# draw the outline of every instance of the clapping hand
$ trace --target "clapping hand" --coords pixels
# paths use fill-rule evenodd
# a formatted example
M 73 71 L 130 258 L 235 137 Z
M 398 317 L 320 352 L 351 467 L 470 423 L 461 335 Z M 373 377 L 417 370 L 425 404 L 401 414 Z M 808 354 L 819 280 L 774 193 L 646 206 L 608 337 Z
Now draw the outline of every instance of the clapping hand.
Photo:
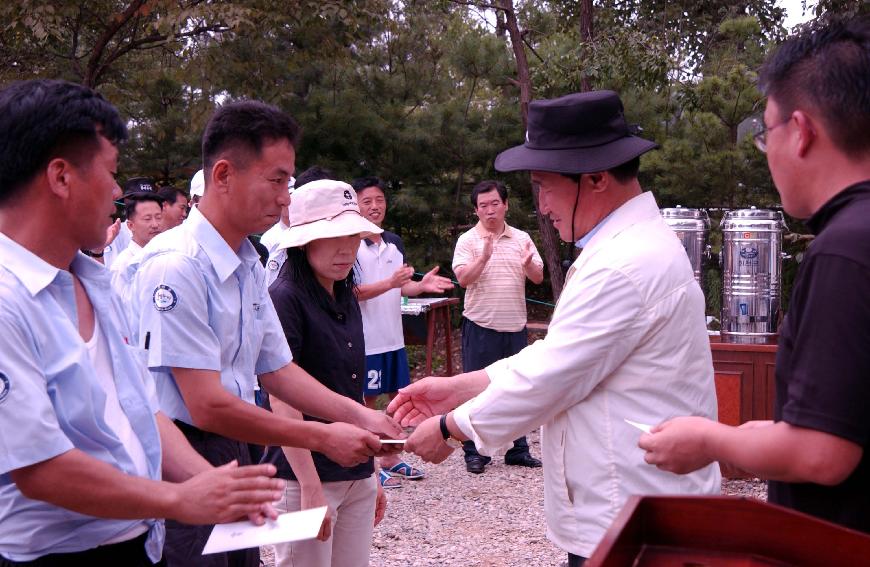
M 436 266 L 434 268 L 425 274 L 419 283 L 420 287 L 421 293 L 443 293 L 451 290 L 454 286 L 450 279 L 437 275 L 440 267 Z
M 526 241 L 523 252 L 521 257 L 522 259 L 522 264 L 524 268 L 529 267 L 532 263 L 534 256 L 534 250 L 531 241 Z
M 400 288 L 410 281 L 414 273 L 414 268 L 405 264 L 395 271 L 390 278 L 390 284 L 392 288 Z
M 488 260 L 491 257 L 493 250 L 494 235 L 490 233 L 487 233 L 483 238 L 483 243 L 482 256 Z

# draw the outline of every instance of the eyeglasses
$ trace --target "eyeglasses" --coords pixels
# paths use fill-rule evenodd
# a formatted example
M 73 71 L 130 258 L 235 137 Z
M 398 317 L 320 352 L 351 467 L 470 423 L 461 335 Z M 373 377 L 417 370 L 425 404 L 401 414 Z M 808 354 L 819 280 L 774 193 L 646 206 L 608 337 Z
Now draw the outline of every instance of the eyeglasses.
M 745 135 L 751 135 L 755 145 L 761 153 L 766 153 L 767 147 L 767 136 L 770 131 L 789 122 L 790 116 L 784 120 L 772 126 L 768 127 L 764 122 L 763 115 L 758 114 L 749 117 L 738 125 L 738 139 L 742 139 Z

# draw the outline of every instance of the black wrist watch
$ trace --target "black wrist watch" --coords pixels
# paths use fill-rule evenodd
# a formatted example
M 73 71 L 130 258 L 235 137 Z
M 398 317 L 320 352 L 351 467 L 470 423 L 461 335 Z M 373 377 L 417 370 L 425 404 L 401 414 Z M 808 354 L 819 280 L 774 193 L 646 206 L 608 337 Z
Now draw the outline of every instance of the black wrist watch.
M 451 436 L 450 432 L 447 426 L 447 414 L 443 414 L 440 418 L 439 422 L 441 433 L 446 444 L 453 449 L 457 449 L 462 446 L 461 442 Z
M 84 249 L 80 250 L 87 256 L 88 256 L 92 258 L 103 258 L 104 256 L 104 251 L 98 252 L 94 252 L 90 250 Z

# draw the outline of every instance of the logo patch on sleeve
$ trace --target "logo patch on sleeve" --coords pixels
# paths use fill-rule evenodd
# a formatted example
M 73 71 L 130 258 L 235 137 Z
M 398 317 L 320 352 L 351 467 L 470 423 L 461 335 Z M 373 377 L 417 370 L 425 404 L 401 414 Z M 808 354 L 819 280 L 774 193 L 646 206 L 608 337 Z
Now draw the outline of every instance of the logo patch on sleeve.
M 155 288 L 152 299 L 154 305 L 157 310 L 163 312 L 172 310 L 177 305 L 177 295 L 173 289 L 166 285 L 162 284 Z
M 0 372 L 0 403 L 3 403 L 7 398 L 11 388 L 10 382 L 8 378 L 4 373 Z
M 278 270 L 279 266 L 279 265 L 277 261 L 278 260 L 272 259 L 268 261 L 267 266 L 268 269 L 274 271 L 274 270 Z

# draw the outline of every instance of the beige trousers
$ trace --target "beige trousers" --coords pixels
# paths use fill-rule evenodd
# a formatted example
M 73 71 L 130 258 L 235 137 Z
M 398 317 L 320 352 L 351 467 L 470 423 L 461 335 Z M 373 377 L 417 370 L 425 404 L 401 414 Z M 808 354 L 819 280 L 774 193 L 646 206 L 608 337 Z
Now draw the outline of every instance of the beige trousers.
M 324 495 L 332 512 L 332 535 L 327 541 L 311 540 L 275 545 L 275 555 L 276 567 L 368 567 L 369 561 L 377 493 L 376 476 L 356 481 L 323 482 Z M 300 489 L 297 481 L 287 481 L 284 498 L 275 505 L 279 512 L 291 512 L 300 510 Z

